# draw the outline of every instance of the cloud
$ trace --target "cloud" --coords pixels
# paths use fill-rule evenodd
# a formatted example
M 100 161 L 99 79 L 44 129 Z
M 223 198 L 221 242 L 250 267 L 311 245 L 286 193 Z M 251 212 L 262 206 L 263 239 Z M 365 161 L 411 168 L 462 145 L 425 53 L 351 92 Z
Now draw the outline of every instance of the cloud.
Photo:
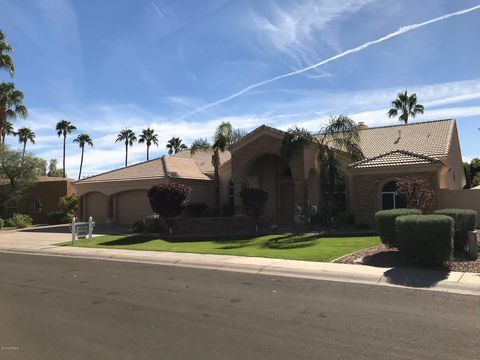
M 413 30 L 433 24 L 456 16 L 460 16 L 480 9 L 480 5 L 478 5 L 473 7 L 454 12 L 438 17 L 420 23 L 404 26 L 395 31 L 374 40 L 362 44 L 354 48 L 349 49 L 338 54 L 311 65 L 298 70 L 293 71 L 259 82 L 249 85 L 238 91 L 230 95 L 209 103 L 187 113 L 178 119 L 183 119 L 234 99 L 251 91 L 282 79 L 298 75 L 320 67 L 329 63 L 347 56 L 361 51 L 369 47 L 399 36 Z

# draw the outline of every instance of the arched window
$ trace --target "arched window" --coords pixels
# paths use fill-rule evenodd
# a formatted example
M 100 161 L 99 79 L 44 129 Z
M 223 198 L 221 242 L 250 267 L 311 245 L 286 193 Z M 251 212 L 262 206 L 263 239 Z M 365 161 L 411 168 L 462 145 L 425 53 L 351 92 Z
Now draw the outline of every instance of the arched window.
M 382 209 L 385 210 L 401 208 L 405 208 L 407 206 L 403 200 L 399 195 L 397 191 L 397 181 L 391 181 L 384 185 L 382 192 Z

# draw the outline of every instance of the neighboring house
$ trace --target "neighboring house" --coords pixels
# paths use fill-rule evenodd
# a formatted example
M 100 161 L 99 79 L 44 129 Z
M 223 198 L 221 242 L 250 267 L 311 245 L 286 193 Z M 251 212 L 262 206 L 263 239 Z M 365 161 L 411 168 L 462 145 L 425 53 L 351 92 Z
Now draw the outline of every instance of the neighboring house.
M 404 176 L 417 175 L 425 177 L 435 189 L 457 190 L 466 185 L 457 130 L 455 120 L 441 120 L 400 125 L 368 128 L 364 123 L 359 123 L 360 145 L 365 158 L 354 163 L 341 150 L 337 153 L 342 165 L 346 188 L 337 190 L 336 198 L 344 209 L 354 214 L 357 223 L 372 223 L 375 211 L 403 206 L 395 191 L 395 182 Z M 263 125 L 248 134 L 235 143 L 221 157 L 220 175 L 221 203 L 233 203 L 236 215 L 243 215 L 239 193 L 243 188 L 256 186 L 270 193 L 264 215 L 282 221 L 296 219 L 297 205 L 308 201 L 318 204 L 319 165 L 316 160 L 318 148 L 306 148 L 300 155 L 288 160 L 281 156 L 281 147 L 285 132 Z M 152 185 L 169 181 L 189 184 L 192 188 L 191 201 L 207 203 L 210 207 L 214 206 L 214 195 L 213 168 L 211 164 L 211 153 L 207 152 L 191 156 L 188 150 L 176 154 L 172 157 L 164 157 L 80 180 L 74 184 L 80 197 L 81 217 L 94 216 L 97 222 L 131 223 L 138 218 L 152 215 L 145 193 Z
M 34 184 L 26 190 L 24 192 L 20 199 L 13 202 L 9 202 L 5 210 L 7 217 L 16 212 L 30 215 L 33 219 L 35 223 L 47 223 L 47 214 L 50 212 L 59 210 L 58 207 L 59 200 L 62 196 L 74 194 L 75 192 L 73 185 L 74 180 L 68 178 L 40 176 Z

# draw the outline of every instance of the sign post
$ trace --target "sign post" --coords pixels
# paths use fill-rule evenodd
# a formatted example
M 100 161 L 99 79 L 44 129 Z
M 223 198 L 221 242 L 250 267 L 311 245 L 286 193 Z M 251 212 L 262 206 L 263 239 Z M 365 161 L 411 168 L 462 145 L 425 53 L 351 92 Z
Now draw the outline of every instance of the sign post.
M 88 239 L 92 239 L 93 235 L 93 229 L 95 225 L 95 222 L 94 222 L 92 217 L 90 215 L 88 222 L 77 222 L 75 217 L 73 217 L 72 222 L 71 228 L 72 232 L 72 245 L 75 245 L 76 240 L 79 239 L 84 239 L 88 237 Z

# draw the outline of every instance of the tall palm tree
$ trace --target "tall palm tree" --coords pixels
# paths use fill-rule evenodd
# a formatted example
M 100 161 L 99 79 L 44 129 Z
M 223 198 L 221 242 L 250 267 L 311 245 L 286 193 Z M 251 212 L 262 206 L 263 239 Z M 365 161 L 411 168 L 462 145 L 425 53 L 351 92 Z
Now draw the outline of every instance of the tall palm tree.
M 138 141 L 140 143 L 145 143 L 147 147 L 147 162 L 149 159 L 149 147 L 153 144 L 157 146 L 158 148 L 158 135 L 156 134 L 155 133 L 153 129 L 149 128 L 145 129 L 143 129 Z
M 179 152 L 180 151 L 188 149 L 188 148 L 182 141 L 179 137 L 172 137 L 167 143 L 166 147 L 168 150 L 168 155 L 170 155 L 170 156 Z
M 406 124 L 408 123 L 409 117 L 415 118 L 417 114 L 424 114 L 424 106 L 420 104 L 417 104 L 417 97 L 415 93 L 409 96 L 407 92 L 408 91 L 397 93 L 397 97 L 392 103 L 392 108 L 388 112 L 389 118 L 396 117 L 400 111 L 401 113 L 398 119 Z
M 2 149 L 4 149 L 4 147 L 6 136 L 11 135 L 15 135 L 15 134 L 12 122 L 6 121 L 4 122 L 0 122 L 0 142 L 2 145 Z
M 74 143 L 78 143 L 80 148 L 81 148 L 81 159 L 78 180 L 80 180 L 82 171 L 84 155 L 84 151 L 85 145 L 89 145 L 93 148 L 93 142 L 89 135 L 86 133 L 80 133 L 73 141 Z
M 12 125 L 8 120 L 13 120 L 17 118 L 17 116 L 24 118 L 28 117 L 28 112 L 26 108 L 23 104 L 23 100 L 24 96 L 20 90 L 15 89 L 15 85 L 12 83 L 0 83 L 0 136 L 1 134 L 0 140 L 2 144 L 2 148 L 4 148 L 4 144 L 5 136 L 9 134 L 8 127 Z
M 230 122 L 222 122 L 216 129 L 213 138 L 213 144 L 210 144 L 207 139 L 199 139 L 195 140 L 190 148 L 190 151 L 192 155 L 200 151 L 213 151 L 212 160 L 212 164 L 214 168 L 215 192 L 215 196 L 217 211 L 220 209 L 220 195 L 219 176 L 220 154 L 227 150 L 227 147 L 240 139 L 242 132 L 233 128 Z
M 318 133 L 313 133 L 303 128 L 295 127 L 288 129 L 282 144 L 282 153 L 287 159 L 306 147 L 313 146 L 318 147 L 317 157 L 317 161 L 320 167 L 320 175 L 322 179 L 318 182 L 322 215 L 326 219 L 330 219 L 335 214 L 334 201 L 335 188 L 337 187 L 341 177 L 341 166 L 336 154 L 339 151 L 345 152 L 352 160 L 357 161 L 364 157 L 359 146 L 359 133 L 357 125 L 353 120 L 346 116 L 341 115 L 337 117 L 332 117 L 326 125 L 322 127 Z
M 30 143 L 35 144 L 35 139 L 36 135 L 35 134 L 30 128 L 26 127 L 21 127 L 16 133 L 17 137 L 18 135 L 18 140 L 20 144 L 23 144 L 22 160 L 22 164 L 23 164 L 23 160 L 25 156 L 27 142 L 32 142 Z
M 66 120 L 60 120 L 56 125 L 56 129 L 58 137 L 63 136 L 63 177 L 66 177 L 65 161 L 66 157 L 66 139 L 67 135 L 72 133 L 72 132 L 76 130 L 76 127 Z
M 6 42 L 6 38 L 4 33 L 1 29 L 0 32 L 0 70 L 4 70 L 8 72 L 12 78 L 14 74 L 14 65 L 12 60 L 9 54 L 13 52 L 13 50 L 11 46 Z
M 125 146 L 125 168 L 128 164 L 128 148 L 129 146 L 133 146 L 133 144 L 137 139 L 137 138 L 133 130 L 126 128 L 120 132 L 117 137 L 116 142 L 124 142 Z

